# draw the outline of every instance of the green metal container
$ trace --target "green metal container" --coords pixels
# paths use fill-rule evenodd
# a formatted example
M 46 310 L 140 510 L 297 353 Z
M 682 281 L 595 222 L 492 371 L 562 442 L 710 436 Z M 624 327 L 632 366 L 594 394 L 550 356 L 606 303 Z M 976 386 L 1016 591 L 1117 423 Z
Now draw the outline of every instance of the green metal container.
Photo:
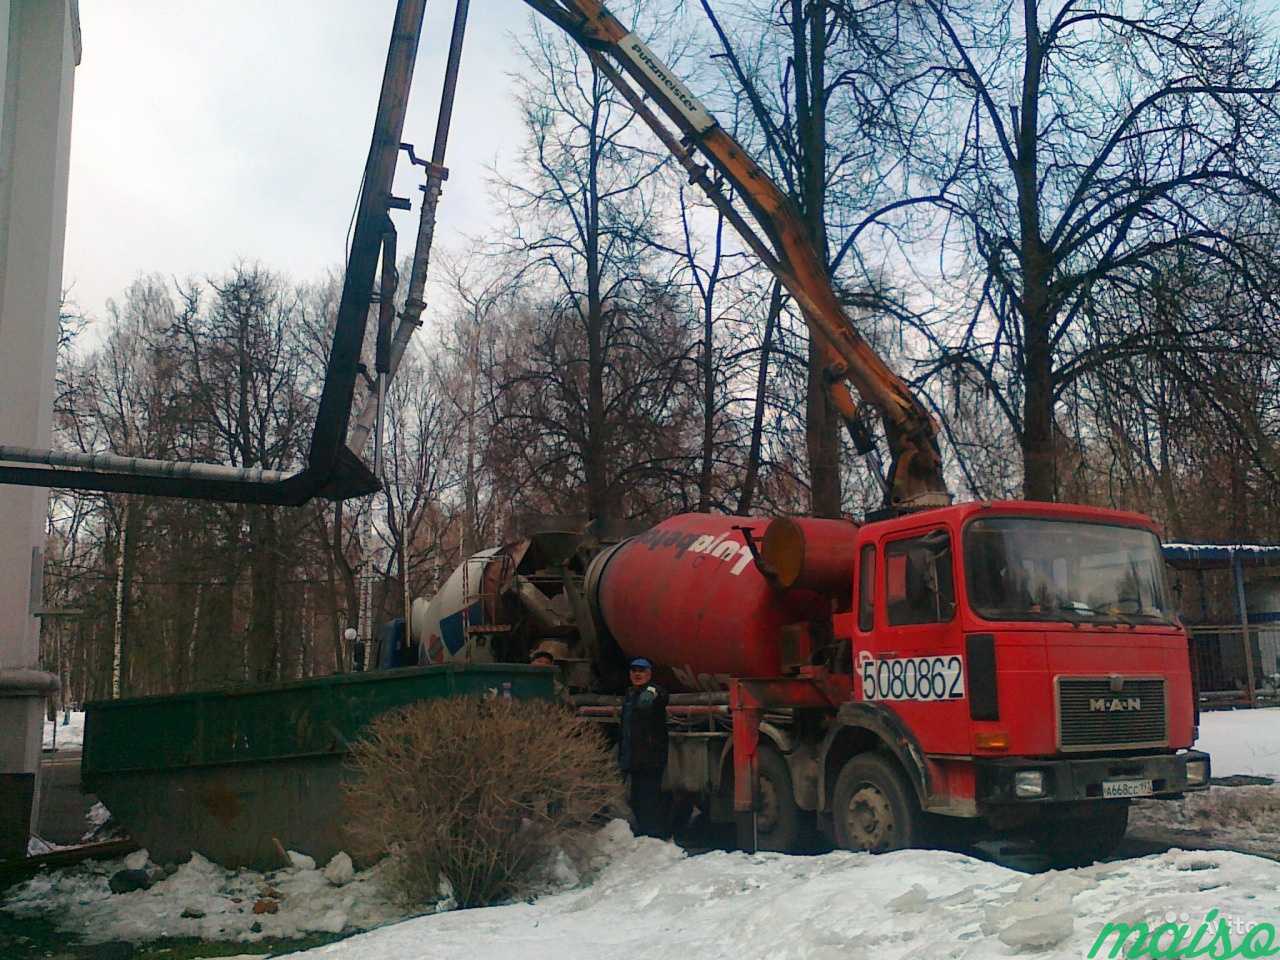
M 505 664 L 445 665 L 321 677 L 276 685 L 88 703 L 82 763 L 83 789 L 96 794 L 156 862 L 183 862 L 194 850 L 225 866 L 281 866 L 277 845 L 308 854 L 322 863 L 342 848 L 341 780 L 347 748 L 369 721 L 385 712 L 420 700 L 467 695 L 549 700 L 553 695 L 553 673 L 543 668 Z

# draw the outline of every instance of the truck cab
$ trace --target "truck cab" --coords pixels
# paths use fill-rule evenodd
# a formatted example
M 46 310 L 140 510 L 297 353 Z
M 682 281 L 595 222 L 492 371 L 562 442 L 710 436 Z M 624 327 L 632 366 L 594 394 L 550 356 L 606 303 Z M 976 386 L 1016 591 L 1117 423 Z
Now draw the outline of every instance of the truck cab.
M 982 818 L 1001 828 L 1050 823 L 1066 818 L 1088 820 L 1096 833 L 1119 840 L 1131 797 L 1170 797 L 1208 785 L 1208 755 L 1188 750 L 1196 740 L 1196 714 L 1187 635 L 1174 610 L 1155 526 L 1142 515 L 1088 507 L 1019 501 L 971 503 L 911 514 L 859 527 L 851 611 L 837 617 L 837 635 L 847 632 L 854 701 L 868 709 L 843 709 L 846 720 L 874 710 L 893 732 L 896 759 L 911 777 L 923 811 Z M 823 767 L 838 780 L 842 757 L 838 724 Z M 828 790 L 837 837 L 843 798 Z

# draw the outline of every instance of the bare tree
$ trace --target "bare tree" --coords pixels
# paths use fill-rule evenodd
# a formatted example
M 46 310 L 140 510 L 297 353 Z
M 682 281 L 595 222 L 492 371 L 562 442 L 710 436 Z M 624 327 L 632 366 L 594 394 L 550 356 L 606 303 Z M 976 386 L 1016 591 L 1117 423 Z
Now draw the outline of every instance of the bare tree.
M 1261 307 L 1245 280 L 1219 264 L 1170 254 L 1162 274 L 1140 280 L 1140 294 L 1091 304 L 1091 326 L 1108 331 L 1108 342 L 1144 336 L 1166 341 L 1169 348 L 1158 353 L 1112 351 L 1110 361 L 1096 365 L 1064 398 L 1078 455 L 1064 481 L 1071 494 L 1149 512 L 1164 521 L 1170 536 L 1256 538 L 1275 527 L 1277 505 L 1272 492 L 1280 485 L 1280 334 L 1273 312 Z
M 502 388 L 508 395 L 506 427 L 536 433 L 547 443 L 542 463 L 533 465 L 532 479 L 546 482 L 548 469 L 580 481 L 587 512 L 607 528 L 622 517 L 625 497 L 638 469 L 653 475 L 665 469 L 662 451 L 648 450 L 639 464 L 627 461 L 639 425 L 662 415 L 674 389 L 672 369 L 684 346 L 672 338 L 670 297 L 654 261 L 658 254 L 652 242 L 660 227 L 656 206 L 666 151 L 656 151 L 630 109 L 575 43 L 535 22 L 530 40 L 520 45 L 530 70 L 518 79 L 518 95 L 529 138 L 521 156 L 519 174 L 499 180 L 499 190 L 512 221 L 513 235 L 508 248 L 525 260 L 524 287 L 537 298 L 536 308 L 506 347 Z
M 1280 160 L 1274 149 L 1280 59 L 1249 5 L 1233 0 L 1198 0 L 1177 4 L 1154 0 L 1028 0 L 993 5 L 962 0 L 921 0 L 895 22 L 901 41 L 892 50 L 895 98 L 924 121 L 896 127 L 899 151 L 924 178 L 912 188 L 939 212 L 942 273 L 958 270 L 977 280 L 968 317 L 956 332 L 920 325 L 938 355 L 935 369 L 961 363 L 985 382 L 1020 440 L 1025 497 L 1053 500 L 1058 492 L 1055 409 L 1071 385 L 1115 356 L 1167 349 L 1167 341 L 1127 334 L 1102 342 L 1088 330 L 1091 304 L 1122 290 L 1133 290 L 1173 252 L 1217 262 L 1264 290 L 1260 277 L 1275 268 L 1268 246 L 1237 230 L 1241 207 L 1275 203 Z M 850 3 L 845 12 L 851 31 L 885 15 L 882 5 Z
M 440 367 L 408 354 L 388 394 L 384 460 L 385 514 L 377 530 L 387 550 L 389 576 L 384 574 L 382 613 L 388 617 L 407 616 L 408 598 L 425 593 L 435 580 L 434 572 L 444 550 L 434 522 L 442 504 L 451 498 L 461 478 L 457 450 L 459 437 L 466 435 L 466 425 L 452 402 Z
M 208 309 L 199 309 L 200 293 L 193 287 L 184 292 L 189 307 L 177 316 L 172 327 L 171 350 L 182 365 L 183 397 L 190 419 L 191 457 L 250 467 L 289 469 L 299 462 L 308 407 L 302 387 L 304 364 L 298 335 L 299 294 L 260 267 L 239 264 L 224 281 L 212 283 L 214 298 Z M 245 637 L 246 676 L 259 682 L 278 679 L 281 669 L 281 589 L 286 557 L 301 515 L 270 506 L 230 505 L 224 508 L 230 541 L 243 540 L 250 581 L 250 615 Z
M 872 82 L 880 80 L 877 65 L 894 38 L 854 21 L 837 0 L 723 3 L 700 2 L 713 29 L 731 90 L 731 110 L 744 116 L 739 135 L 758 148 L 758 157 L 792 200 L 845 303 L 902 311 L 902 305 L 888 298 L 871 262 L 880 244 L 874 240 L 887 229 L 903 229 L 902 216 L 923 198 L 904 199 L 904 160 L 889 155 L 882 140 L 869 133 L 887 122 L 885 114 L 904 106 Z M 838 516 L 842 512 L 840 417 L 830 400 L 822 345 L 811 337 L 801 367 L 807 378 L 804 422 L 811 510 L 821 516 Z

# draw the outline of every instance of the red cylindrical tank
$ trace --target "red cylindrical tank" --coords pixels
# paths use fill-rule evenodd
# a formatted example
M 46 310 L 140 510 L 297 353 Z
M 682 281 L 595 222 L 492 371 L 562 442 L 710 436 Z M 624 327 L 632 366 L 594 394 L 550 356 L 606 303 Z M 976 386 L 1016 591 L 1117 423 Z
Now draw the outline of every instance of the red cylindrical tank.
M 729 676 L 760 677 L 781 674 L 780 640 L 783 625 L 829 617 L 831 596 L 799 589 L 784 590 L 770 583 L 757 568 L 740 528 L 747 527 L 758 544 L 770 521 L 766 518 L 748 518 L 701 514 L 678 515 L 600 555 L 588 573 L 588 592 L 595 612 L 626 655 L 647 657 L 659 667 L 664 681 L 688 690 L 720 688 Z
M 780 517 L 769 522 L 760 550 L 764 561 L 782 587 L 795 587 L 848 596 L 852 589 L 852 574 L 855 558 L 857 525 L 845 520 Z

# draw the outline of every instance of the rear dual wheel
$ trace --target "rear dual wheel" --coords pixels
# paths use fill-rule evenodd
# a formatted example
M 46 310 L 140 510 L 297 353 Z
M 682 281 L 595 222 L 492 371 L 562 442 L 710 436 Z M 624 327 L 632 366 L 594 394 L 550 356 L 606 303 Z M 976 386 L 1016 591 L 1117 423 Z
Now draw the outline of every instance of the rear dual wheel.
M 802 821 L 805 815 L 796 802 L 789 767 L 785 758 L 775 749 L 762 745 L 757 755 L 759 793 L 755 821 L 755 848 L 764 851 L 795 852 L 802 836 Z

